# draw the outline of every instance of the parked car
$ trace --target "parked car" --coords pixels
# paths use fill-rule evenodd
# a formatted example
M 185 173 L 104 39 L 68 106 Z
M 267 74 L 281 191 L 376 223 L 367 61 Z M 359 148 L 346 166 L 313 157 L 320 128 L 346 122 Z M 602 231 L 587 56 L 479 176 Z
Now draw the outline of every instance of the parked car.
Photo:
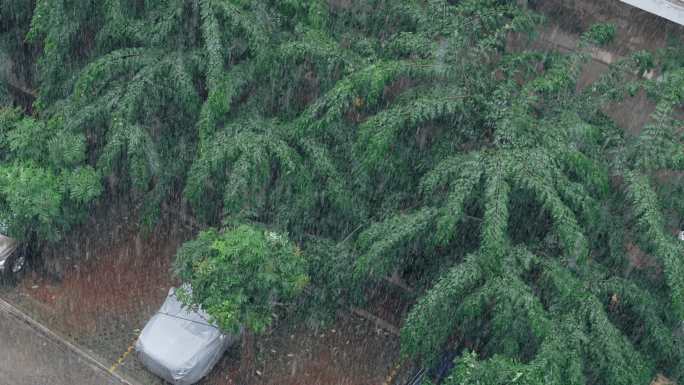
M 237 341 L 239 337 L 222 333 L 215 325 L 208 321 L 208 315 L 202 310 L 195 311 L 184 306 L 175 295 L 176 288 L 172 288 L 160 309 L 148 322 L 142 331 L 136 343 L 135 348 L 138 358 L 148 370 L 174 385 L 192 385 L 207 375 L 229 347 Z
M 26 258 L 25 253 L 22 252 L 18 246 L 18 242 L 14 239 L 1 234 L 0 235 L 0 280 L 6 282 L 12 282 L 16 280 L 19 275 L 23 272 L 26 264 Z

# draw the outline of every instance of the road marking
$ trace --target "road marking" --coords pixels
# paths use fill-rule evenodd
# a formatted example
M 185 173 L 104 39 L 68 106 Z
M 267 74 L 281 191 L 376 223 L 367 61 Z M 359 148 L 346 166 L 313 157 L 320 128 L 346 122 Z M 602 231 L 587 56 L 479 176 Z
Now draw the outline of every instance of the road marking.
M 398 371 L 402 364 L 401 365 L 401 361 L 399 364 L 398 362 L 390 372 L 386 379 L 383 383 L 383 385 L 391 385 L 398 372 Z
M 138 337 L 137 334 L 135 338 L 133 341 L 128 347 L 126 351 L 115 361 L 109 369 L 110 374 L 114 374 L 114 373 L 118 367 L 122 365 L 126 358 L 133 350 Z

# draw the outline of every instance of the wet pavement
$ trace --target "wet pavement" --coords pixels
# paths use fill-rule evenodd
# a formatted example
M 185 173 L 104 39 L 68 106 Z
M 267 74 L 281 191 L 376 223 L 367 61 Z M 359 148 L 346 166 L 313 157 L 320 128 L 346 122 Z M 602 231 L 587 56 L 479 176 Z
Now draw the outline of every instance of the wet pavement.
M 0 307 L 0 385 L 110 385 L 121 385 L 120 381 L 81 357 L 65 345 L 44 335 L 26 322 Z

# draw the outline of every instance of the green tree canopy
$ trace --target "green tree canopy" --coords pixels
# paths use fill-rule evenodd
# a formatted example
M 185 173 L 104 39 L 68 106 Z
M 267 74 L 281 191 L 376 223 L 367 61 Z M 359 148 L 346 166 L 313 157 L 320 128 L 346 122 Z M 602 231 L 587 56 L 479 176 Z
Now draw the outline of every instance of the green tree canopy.
M 7 227 L 8 234 L 22 240 L 29 240 L 35 237 L 41 240 L 56 240 L 87 215 L 90 203 L 100 196 L 102 189 L 99 173 L 92 167 L 85 163 L 85 144 L 82 135 L 65 133 L 60 130 L 60 122 L 53 120 L 46 122 L 22 116 L 18 110 L 7 108 L 0 108 L 0 222 Z
M 246 225 L 241 225 L 233 229 L 228 229 L 222 232 L 211 230 L 201 232 L 196 239 L 185 243 L 178 252 L 175 263 L 177 273 L 183 281 L 189 283 L 192 289 L 189 293 L 181 291 L 180 297 L 187 305 L 198 305 L 207 312 L 222 330 L 237 334 L 242 327 L 261 334 L 271 323 L 274 303 L 278 301 L 289 301 L 301 292 L 308 282 L 306 261 L 301 252 L 284 235 Z

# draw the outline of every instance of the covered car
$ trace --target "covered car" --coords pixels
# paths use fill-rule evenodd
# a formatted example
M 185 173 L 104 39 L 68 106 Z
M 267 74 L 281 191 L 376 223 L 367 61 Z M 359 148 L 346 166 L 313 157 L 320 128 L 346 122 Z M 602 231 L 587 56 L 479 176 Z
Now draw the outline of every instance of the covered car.
M 238 340 L 237 336 L 222 333 L 216 326 L 209 322 L 209 316 L 201 309 L 195 311 L 184 306 L 175 295 L 176 288 L 172 288 L 160 309 L 148 322 L 142 331 L 136 343 L 135 348 L 138 358 L 150 371 L 174 385 L 192 385 L 208 374 L 229 347 Z
M 0 275 L 5 279 L 13 278 L 24 269 L 26 262 L 25 256 L 18 249 L 18 242 L 14 239 L 1 234 L 0 235 Z

